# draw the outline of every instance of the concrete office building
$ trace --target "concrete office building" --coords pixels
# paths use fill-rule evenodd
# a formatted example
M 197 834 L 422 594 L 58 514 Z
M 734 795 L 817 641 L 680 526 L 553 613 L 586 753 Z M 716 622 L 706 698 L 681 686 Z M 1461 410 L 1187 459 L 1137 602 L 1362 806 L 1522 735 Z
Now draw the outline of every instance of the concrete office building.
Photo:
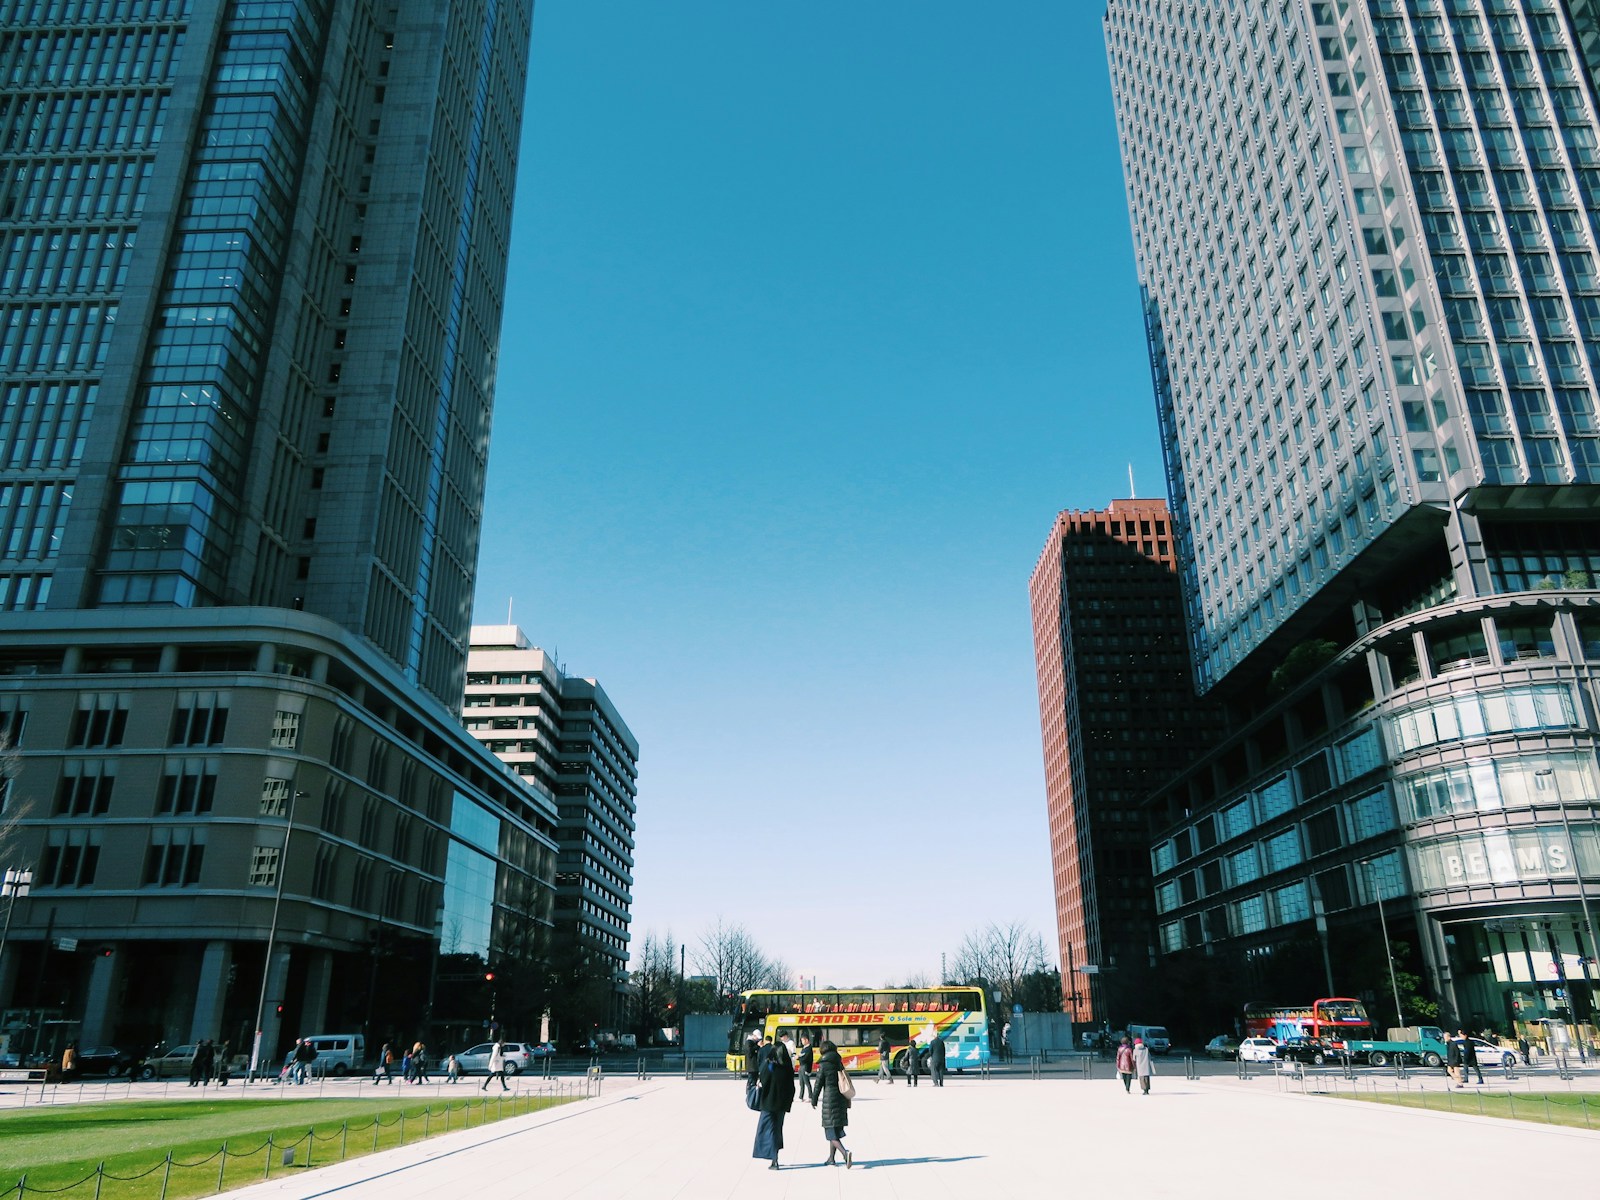
M 1596 665 L 1600 663 L 1600 414 L 1595 383 L 1600 363 L 1600 116 L 1596 109 L 1596 8 L 1585 0 L 1368 0 L 1362 3 L 1110 0 L 1105 25 L 1197 683 L 1235 714 L 1234 732 L 1200 765 L 1156 798 L 1154 858 L 1163 950 L 1174 959 L 1224 955 L 1240 969 L 1221 973 L 1240 998 L 1301 1000 L 1325 986 L 1388 992 L 1374 925 L 1381 897 L 1446 1019 L 1502 1026 L 1543 1016 L 1587 1019 L 1596 972 L 1586 902 L 1599 880 Z M 1316 953 L 1319 907 L 1330 925 L 1327 968 Z
M 1193 694 L 1169 512 L 1162 500 L 1117 499 L 1102 511 L 1060 512 L 1030 581 L 1030 586 L 1060 958 L 1065 1008 L 1076 1023 L 1124 1022 L 1142 1015 L 1136 1008 L 1149 994 L 1156 936 L 1144 801 L 1156 786 L 1204 749 L 1222 726 Z
M 7 132 L 0 153 L 0 700 L 19 753 L 6 813 L 24 817 L 6 860 L 35 869 L 33 894 L 17 904 L 0 978 L 0 1005 L 55 1014 L 82 1038 L 131 1042 L 249 1033 L 269 937 L 267 1049 L 277 1003 L 292 1028 L 422 1019 L 435 952 L 483 957 L 531 947 L 549 920 L 554 807 L 479 749 L 458 727 L 531 11 L 529 0 L 368 3 L 357 0 L 14 0 L 0 4 L 0 96 Z
M 568 968 L 584 985 L 571 991 L 587 992 L 588 1010 L 603 1012 L 603 1026 L 614 1028 L 630 1025 L 628 965 L 639 744 L 598 682 L 569 676 L 516 625 L 472 627 L 463 718 L 468 731 L 512 770 L 541 791 L 555 795 L 557 807 L 554 920 L 557 944 L 576 956 Z M 558 1009 L 579 997 L 568 995 L 554 999 Z

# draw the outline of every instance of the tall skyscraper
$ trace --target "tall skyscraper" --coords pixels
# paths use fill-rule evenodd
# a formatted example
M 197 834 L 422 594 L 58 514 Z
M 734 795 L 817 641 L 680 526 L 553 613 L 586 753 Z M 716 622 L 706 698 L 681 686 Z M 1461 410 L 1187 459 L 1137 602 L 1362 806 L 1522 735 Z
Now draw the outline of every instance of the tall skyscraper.
M 564 978 L 552 1000 L 552 1014 L 584 1028 L 561 1030 L 564 1035 L 585 1031 L 597 1022 L 614 1029 L 628 1020 L 627 970 L 636 820 L 638 743 L 598 681 L 569 676 L 517 626 L 473 626 L 463 718 L 468 731 L 522 778 L 555 798 L 558 814 L 554 912 L 557 970 Z
M 1117 499 L 1104 511 L 1060 512 L 1030 582 L 1060 956 L 1067 1010 L 1076 1022 L 1097 1023 L 1136 1017 L 1134 1006 L 1148 997 L 1156 934 L 1146 824 L 1141 806 L 1155 787 L 1203 750 L 1221 727 L 1207 704 L 1196 700 L 1191 683 L 1169 513 L 1161 500 Z
M 1592 518 L 1600 482 L 1600 239 L 1600 117 L 1596 108 L 1596 6 L 1587 0 L 1383 0 L 1246 5 L 1215 0 L 1111 1 L 1104 20 L 1198 685 L 1234 706 L 1238 732 L 1157 801 L 1155 860 L 1164 949 L 1243 954 L 1242 984 L 1310 985 L 1281 966 L 1329 920 L 1334 955 L 1302 955 L 1319 984 L 1341 986 L 1341 969 L 1381 993 L 1380 972 L 1351 966 L 1383 896 L 1394 897 L 1406 940 L 1420 943 L 1428 990 L 1452 1018 L 1508 1025 L 1531 1014 L 1588 1017 L 1596 948 L 1585 901 L 1600 873 L 1594 691 L 1600 648 L 1600 525 Z
M 277 1004 L 300 1028 L 418 1021 L 427 1005 L 479 1024 L 488 1000 L 429 993 L 429 958 L 442 952 L 482 960 L 529 953 L 549 927 L 554 808 L 484 753 L 458 728 L 532 0 L 70 0 L 48 3 L 0 2 L 0 554 L 0 707 L 19 754 L 6 811 L 25 817 L 7 857 L 36 870 L 0 968 L 0 1001 L 59 1012 L 90 1040 L 225 1036 L 244 1049 L 263 1005 L 270 1052 Z M 106 949 L 94 962 L 53 944 L 62 937 Z

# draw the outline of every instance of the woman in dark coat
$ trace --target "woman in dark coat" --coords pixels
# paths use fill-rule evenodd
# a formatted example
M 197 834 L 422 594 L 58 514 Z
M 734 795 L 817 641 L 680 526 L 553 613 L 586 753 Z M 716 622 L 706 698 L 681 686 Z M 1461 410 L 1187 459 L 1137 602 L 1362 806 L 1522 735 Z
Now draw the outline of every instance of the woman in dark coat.
M 836 1163 L 836 1155 L 841 1156 L 847 1168 L 853 1165 L 851 1153 L 843 1145 L 848 1116 L 849 1102 L 839 1091 L 839 1081 L 844 1069 L 841 1057 L 832 1041 L 824 1040 L 821 1044 L 822 1055 L 817 1076 L 817 1093 L 811 1104 L 815 1108 L 820 1107 L 821 1123 L 830 1148 L 827 1165 Z
M 783 1128 L 785 1117 L 792 1107 L 795 1093 L 793 1064 L 786 1046 L 779 1040 L 762 1051 L 759 1072 L 759 1116 L 752 1157 L 770 1160 L 770 1169 L 779 1170 L 778 1154 L 783 1149 Z

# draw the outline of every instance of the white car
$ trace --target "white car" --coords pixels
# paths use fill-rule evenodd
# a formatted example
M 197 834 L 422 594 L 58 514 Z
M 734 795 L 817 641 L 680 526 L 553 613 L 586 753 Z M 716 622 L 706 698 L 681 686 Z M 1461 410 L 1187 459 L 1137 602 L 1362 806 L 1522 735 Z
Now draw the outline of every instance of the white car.
M 1479 1068 L 1502 1068 L 1514 1066 L 1517 1056 L 1515 1050 L 1492 1044 L 1482 1039 L 1474 1037 L 1468 1039 L 1474 1047 Z
M 535 1059 L 542 1056 L 537 1045 L 518 1042 L 504 1042 L 503 1047 L 506 1075 L 511 1076 L 530 1069 Z M 455 1055 L 463 1074 L 488 1073 L 490 1057 L 493 1050 L 493 1043 L 483 1043 L 459 1052 Z
M 1272 1039 L 1265 1037 L 1251 1037 L 1243 1040 L 1238 1046 L 1237 1058 L 1241 1061 L 1267 1062 L 1276 1060 L 1277 1043 Z

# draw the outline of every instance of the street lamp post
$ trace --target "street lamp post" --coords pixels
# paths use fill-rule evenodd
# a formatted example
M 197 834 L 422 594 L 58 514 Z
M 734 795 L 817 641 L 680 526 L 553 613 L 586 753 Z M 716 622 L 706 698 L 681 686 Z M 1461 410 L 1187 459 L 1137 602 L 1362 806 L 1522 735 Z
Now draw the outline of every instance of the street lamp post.
M 264 960 L 256 1015 L 250 1067 L 245 1084 L 256 1078 L 260 1063 L 263 1017 L 277 931 L 285 878 L 289 857 L 288 853 L 294 825 L 295 806 L 298 800 L 307 794 L 297 790 L 290 796 L 284 838 L 278 866 L 275 897 Z
M 1397 1025 L 1403 1027 L 1404 1023 L 1393 957 L 1388 936 L 1383 893 L 1374 887 L 1383 941 L 1395 1008 Z M 1369 886 L 1372 886 L 1371 859 L 1363 861 L 1362 865 L 1366 870 Z
M 0 966 L 4 961 L 4 955 L 13 913 L 17 899 L 27 897 L 31 890 L 32 870 L 7 868 L 0 884 L 0 896 L 8 899 L 4 928 L 0 933 Z
M 1538 788 L 1543 790 L 1548 780 L 1554 791 L 1559 815 L 1561 819 L 1578 893 L 1588 945 L 1581 964 L 1584 979 L 1589 991 L 1591 1019 L 1595 1008 L 1596 986 L 1591 970 L 1598 965 L 1596 957 L 1597 944 L 1586 893 L 1585 881 L 1579 862 L 1578 850 L 1573 838 L 1568 816 L 1558 781 L 1552 768 L 1547 767 L 1534 771 Z M 1584 1056 L 1585 1048 L 1580 1036 L 1580 1057 Z M 1562 962 L 1558 951 L 1556 961 L 1559 966 Z

